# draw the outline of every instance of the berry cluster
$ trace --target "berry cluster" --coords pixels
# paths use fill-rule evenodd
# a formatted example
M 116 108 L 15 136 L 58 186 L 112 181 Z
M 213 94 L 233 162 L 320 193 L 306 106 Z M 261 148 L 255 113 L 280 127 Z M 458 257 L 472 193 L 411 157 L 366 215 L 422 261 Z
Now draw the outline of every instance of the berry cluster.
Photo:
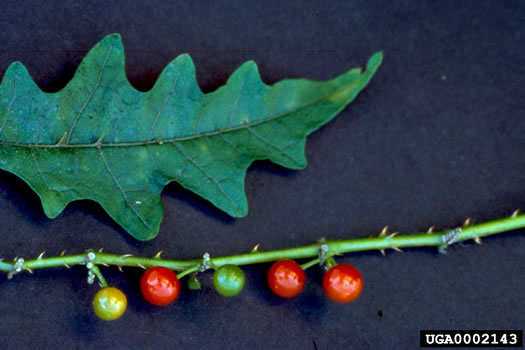
M 165 267 L 156 266 L 146 270 L 140 281 L 140 290 L 145 300 L 154 305 L 161 306 L 170 304 L 179 296 L 181 289 L 179 278 L 175 272 Z M 360 295 L 363 287 L 363 279 L 361 274 L 355 267 L 345 264 L 338 264 L 329 268 L 323 279 L 323 289 L 329 298 L 340 303 L 347 303 L 352 301 Z M 275 294 L 284 298 L 291 298 L 297 296 L 305 286 L 306 276 L 303 267 L 292 260 L 279 260 L 272 265 L 267 274 L 268 285 Z M 94 312 L 103 320 L 113 320 L 119 318 L 127 308 L 127 300 L 125 294 L 117 288 L 111 287 L 103 287 L 95 296 L 93 302 Z M 245 274 L 239 266 L 228 264 L 216 268 L 213 275 L 213 286 L 219 294 L 229 297 L 239 294 L 245 286 Z
M 126 296 L 118 289 L 109 287 L 98 266 L 130 267 L 139 267 L 147 270 L 141 280 L 141 291 L 145 299 L 155 305 L 166 305 L 174 301 L 180 293 L 181 289 L 179 279 L 187 275 L 191 275 L 187 282 L 190 290 L 202 288 L 196 273 L 214 269 L 213 284 L 218 293 L 225 296 L 234 296 L 241 292 L 245 284 L 245 276 L 239 265 L 262 263 L 276 261 L 269 270 L 267 277 L 269 288 L 277 295 L 288 299 L 299 294 L 304 287 L 306 279 L 304 270 L 316 265 L 324 267 L 327 271 L 323 279 L 323 288 L 328 297 L 337 302 L 346 303 L 358 297 L 363 287 L 363 280 L 359 270 L 349 265 L 335 263 L 333 256 L 360 251 L 379 250 L 384 256 L 387 249 L 399 251 L 403 248 L 436 246 L 439 253 L 446 254 L 448 248 L 457 243 L 471 240 L 481 245 L 481 238 L 525 227 L 525 217 L 516 210 L 511 216 L 473 225 L 469 217 L 462 226 L 437 232 L 431 227 L 427 232 L 407 235 L 400 235 L 396 232 L 387 235 L 387 226 L 377 236 L 340 240 L 328 240 L 322 239 L 317 243 L 298 247 L 260 252 L 258 243 L 250 253 L 212 258 L 206 252 L 202 259 L 180 260 L 165 260 L 160 257 L 162 250 L 152 258 L 135 256 L 131 254 L 119 254 L 104 253 L 102 248 L 96 252 L 89 250 L 81 254 L 66 255 L 65 249 L 60 256 L 45 258 L 43 251 L 36 259 L 25 259 L 18 256 L 9 262 L 0 258 L 0 271 L 6 272 L 9 280 L 15 275 L 24 272 L 33 273 L 33 269 L 79 265 L 84 265 L 88 270 L 88 283 L 92 284 L 97 280 L 103 289 L 96 294 L 93 304 L 96 314 L 103 319 L 111 320 L 120 317 L 124 312 L 127 306 Z M 301 266 L 291 259 L 305 259 L 314 258 Z

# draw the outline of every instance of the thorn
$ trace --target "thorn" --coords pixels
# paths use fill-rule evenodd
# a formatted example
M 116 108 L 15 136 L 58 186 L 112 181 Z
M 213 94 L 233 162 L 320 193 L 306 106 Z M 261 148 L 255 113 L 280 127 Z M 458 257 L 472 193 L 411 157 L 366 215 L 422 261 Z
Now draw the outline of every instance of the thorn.
M 258 251 L 260 244 L 261 243 L 258 243 L 252 248 L 251 253 L 253 253 L 258 252 Z
M 392 238 L 399 234 L 399 232 L 395 232 L 389 235 L 387 236 L 390 238 Z
M 94 145 L 99 148 L 100 148 L 103 142 L 102 142 L 104 138 L 107 131 L 107 129 L 106 129 L 95 143 Z
M 433 232 L 435 228 L 435 226 L 431 226 L 427 231 L 426 233 L 429 234 L 433 233 Z
M 516 209 L 511 216 L 512 217 L 514 218 L 518 216 L 520 212 L 520 209 Z
M 379 249 L 380 253 L 384 256 L 386 256 L 385 250 L 383 249 Z
M 134 255 L 130 254 L 125 254 L 120 256 L 122 257 L 120 258 L 124 259 L 128 257 L 132 257 Z
M 475 237 L 474 240 L 475 243 L 479 245 L 483 244 L 482 243 L 482 241 L 480 237 Z
M 399 247 L 395 246 L 391 246 L 391 250 L 392 249 L 398 252 L 403 253 L 403 249 L 402 251 Z
M 63 264 L 66 268 L 70 269 L 70 267 L 67 263 L 63 263 Z
M 137 263 L 137 266 L 145 270 L 147 270 L 147 268 L 143 265 L 139 263 Z
M 102 253 L 104 248 L 103 247 L 99 249 L 98 252 L 101 253 Z
M 67 132 L 64 132 L 64 133 L 60 139 L 57 143 L 56 146 L 59 147 L 63 145 L 63 143 L 64 145 L 66 140 L 67 134 Z
M 14 261 L 18 260 L 18 256 L 17 255 L 14 259 Z
M 471 217 L 468 217 L 465 221 L 463 225 L 463 226 L 467 226 L 471 225 Z
M 109 267 L 111 266 L 106 263 L 102 262 L 101 262 L 98 264 L 105 266 L 105 267 Z
M 67 250 L 63 250 L 60 254 L 60 256 L 64 257 L 63 256 L 65 255 L 66 251 Z
M 98 283 L 99 287 L 102 288 L 103 288 L 103 286 L 99 281 Z
M 33 273 L 32 269 L 28 268 L 29 267 L 24 267 L 25 270 L 31 274 L 33 274 Z
M 379 237 L 385 237 L 388 230 L 388 226 L 389 225 L 385 226 L 382 230 L 379 235 Z
M 153 257 L 156 259 L 160 259 L 163 252 L 163 250 L 161 250 Z
M 41 260 L 45 253 L 45 251 L 41 252 L 39 256 L 38 255 L 37 260 Z
M 118 270 L 121 272 L 123 272 L 122 266 L 121 265 L 117 265 Z

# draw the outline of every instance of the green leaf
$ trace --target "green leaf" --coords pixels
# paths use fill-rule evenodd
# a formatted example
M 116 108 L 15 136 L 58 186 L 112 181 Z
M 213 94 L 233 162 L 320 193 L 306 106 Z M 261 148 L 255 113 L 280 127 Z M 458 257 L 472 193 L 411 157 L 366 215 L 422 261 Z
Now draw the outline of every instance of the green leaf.
M 244 188 L 246 170 L 254 160 L 266 159 L 290 169 L 303 169 L 306 165 L 304 149 L 307 136 L 338 114 L 366 85 L 381 64 L 382 53 L 377 53 L 370 58 L 365 72 L 355 68 L 329 81 L 319 82 L 301 79 L 283 80 L 270 87 L 262 82 L 255 62 L 249 61 L 240 66 L 222 87 L 211 93 L 203 94 L 196 81 L 194 64 L 187 54 L 180 55 L 164 69 L 153 88 L 147 92 L 138 92 L 126 78 L 123 46 L 119 34 L 106 36 L 83 59 L 73 79 L 58 93 L 46 93 L 39 89 L 21 63 L 15 62 L 8 67 L 0 86 L 0 168 L 20 176 L 40 196 L 46 216 L 54 219 L 73 200 L 90 199 L 100 203 L 113 219 L 138 240 L 149 240 L 157 235 L 163 214 L 160 193 L 167 183 L 176 181 L 234 217 L 246 216 L 248 209 Z

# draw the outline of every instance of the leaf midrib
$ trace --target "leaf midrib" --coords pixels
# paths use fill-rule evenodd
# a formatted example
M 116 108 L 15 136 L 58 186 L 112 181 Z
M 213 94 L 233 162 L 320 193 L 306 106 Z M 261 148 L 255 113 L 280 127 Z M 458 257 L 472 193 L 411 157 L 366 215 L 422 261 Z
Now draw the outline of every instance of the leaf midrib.
M 95 148 L 114 147 L 135 147 L 153 145 L 159 145 L 179 142 L 190 141 L 196 139 L 215 136 L 245 129 L 273 121 L 277 119 L 302 110 L 314 105 L 330 99 L 348 88 L 357 81 L 357 80 L 340 89 L 319 99 L 286 112 L 277 114 L 268 118 L 251 122 L 241 124 L 233 127 L 225 128 L 209 132 L 172 138 L 130 142 L 104 143 L 99 140 L 93 143 L 85 144 L 68 144 L 59 142 L 55 144 L 29 144 L 5 141 L 0 141 L 0 146 L 5 146 L 27 148 L 65 149 Z

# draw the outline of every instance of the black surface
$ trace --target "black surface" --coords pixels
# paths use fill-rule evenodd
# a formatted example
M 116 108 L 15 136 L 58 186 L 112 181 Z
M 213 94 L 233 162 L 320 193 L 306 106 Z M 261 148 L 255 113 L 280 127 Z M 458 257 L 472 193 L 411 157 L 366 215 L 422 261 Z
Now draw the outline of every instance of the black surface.
M 0 255 L 5 258 L 37 256 L 44 249 L 48 255 L 104 247 L 106 251 L 150 255 L 164 249 L 165 257 L 194 258 L 207 251 L 214 256 L 249 251 L 257 242 L 265 250 L 312 243 L 322 236 L 329 238 L 362 237 L 378 233 L 385 224 L 402 233 L 419 232 L 433 225 L 451 229 L 471 215 L 475 223 L 508 215 L 525 204 L 525 1 L 328 1 L 259 1 L 140 2 L 76 2 L 2 1 L 0 25 L 0 75 L 14 60 L 21 60 L 42 89 L 53 92 L 63 88 L 88 50 L 106 34 L 120 32 L 125 46 L 129 79 L 139 90 L 149 90 L 168 61 L 187 51 L 196 63 L 198 80 L 205 93 L 217 89 L 244 60 L 253 59 L 259 64 L 262 77 L 268 84 L 291 76 L 325 80 L 363 63 L 375 51 L 384 50 L 385 62 L 366 90 L 338 118 L 311 136 L 307 145 L 308 167 L 302 171 L 291 171 L 260 161 L 248 171 L 246 187 L 251 212 L 246 218 L 234 220 L 174 183 L 162 192 L 165 214 L 159 237 L 144 244 L 129 238 L 96 203 L 84 201 L 71 204 L 56 220 L 46 219 L 38 198 L 21 179 L 0 171 Z M 417 349 L 420 329 L 524 329 L 525 285 L 524 277 L 525 230 L 486 239 L 482 245 L 453 246 L 445 257 L 432 249 L 411 249 L 402 254 L 389 251 L 386 258 L 377 253 L 354 254 L 337 259 L 357 266 L 365 277 L 365 289 L 357 302 L 342 307 L 323 296 L 318 269 L 307 270 L 308 285 L 299 298 L 283 301 L 272 295 L 264 283 L 267 264 L 246 268 L 247 287 L 237 298 L 221 298 L 211 287 L 211 274 L 205 274 L 203 292 L 184 291 L 177 303 L 165 308 L 150 307 L 139 297 L 139 269 L 103 269 L 109 282 L 126 292 L 130 308 L 118 322 L 99 321 L 91 311 L 91 300 L 97 289 L 87 285 L 85 268 L 44 270 L 0 280 L 0 349 L 352 349 Z

